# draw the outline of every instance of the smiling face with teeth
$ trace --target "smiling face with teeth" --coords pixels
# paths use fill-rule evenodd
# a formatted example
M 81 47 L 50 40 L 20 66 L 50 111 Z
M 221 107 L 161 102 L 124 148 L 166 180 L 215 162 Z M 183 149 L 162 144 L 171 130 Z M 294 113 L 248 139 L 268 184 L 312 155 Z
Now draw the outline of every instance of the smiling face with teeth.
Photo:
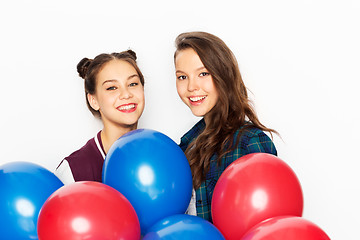
M 177 78 L 176 83 L 177 91 L 180 97 L 185 104 L 191 109 L 192 113 L 196 116 L 202 116 L 206 117 L 206 115 L 216 104 L 218 100 L 218 93 L 214 84 L 211 74 L 207 70 L 196 52 L 192 48 L 188 48 L 178 52 L 175 59 L 176 76 Z
M 99 110 L 104 127 L 119 126 L 134 129 L 137 127 L 137 123 L 144 109 L 144 89 L 136 69 L 131 64 L 124 60 L 113 60 L 109 62 L 101 69 L 96 78 L 96 94 L 88 94 L 88 99 L 92 109 Z

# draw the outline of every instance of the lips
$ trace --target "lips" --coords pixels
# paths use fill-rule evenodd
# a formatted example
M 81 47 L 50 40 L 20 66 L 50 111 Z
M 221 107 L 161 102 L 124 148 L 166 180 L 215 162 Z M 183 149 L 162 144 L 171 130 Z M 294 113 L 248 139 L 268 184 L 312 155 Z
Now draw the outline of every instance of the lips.
M 189 99 L 191 104 L 196 106 L 202 104 L 200 103 L 204 102 L 207 96 L 202 95 L 200 96 L 191 96 L 187 98 Z
M 130 113 L 135 111 L 136 109 L 138 104 L 134 103 L 128 103 L 130 104 L 125 104 L 121 105 L 118 107 L 116 108 L 120 111 L 124 113 Z

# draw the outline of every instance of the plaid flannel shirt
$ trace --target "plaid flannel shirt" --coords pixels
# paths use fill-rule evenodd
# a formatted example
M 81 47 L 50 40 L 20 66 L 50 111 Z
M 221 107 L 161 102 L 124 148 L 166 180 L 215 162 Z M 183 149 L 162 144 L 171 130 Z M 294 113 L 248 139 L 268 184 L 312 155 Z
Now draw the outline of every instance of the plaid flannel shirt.
M 217 160 L 217 156 L 214 154 L 210 160 L 210 170 L 206 175 L 206 179 L 196 191 L 196 206 L 197 216 L 209 221 L 212 222 L 211 207 L 211 201 L 214 188 L 220 176 L 226 168 L 233 162 L 239 158 L 247 154 L 259 152 L 264 152 L 277 155 L 277 152 L 275 146 L 270 138 L 262 131 L 256 128 L 250 128 L 243 132 L 238 145 L 235 149 L 224 156 L 221 160 L 221 164 L 218 166 Z M 184 152 L 189 144 L 202 132 L 205 127 L 205 121 L 202 119 L 182 137 L 179 145 Z M 235 141 L 240 129 L 238 129 L 234 137 L 234 141 Z

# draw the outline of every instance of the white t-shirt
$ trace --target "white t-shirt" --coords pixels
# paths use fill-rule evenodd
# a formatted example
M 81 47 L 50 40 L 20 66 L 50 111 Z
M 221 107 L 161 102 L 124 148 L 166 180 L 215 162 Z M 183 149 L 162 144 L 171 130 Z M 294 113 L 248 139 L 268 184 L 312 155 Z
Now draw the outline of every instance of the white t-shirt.
M 194 189 L 192 189 L 192 196 L 190 202 L 190 203 L 186 212 L 186 214 L 191 215 L 197 216 L 195 215 L 197 215 L 196 206 L 196 193 Z

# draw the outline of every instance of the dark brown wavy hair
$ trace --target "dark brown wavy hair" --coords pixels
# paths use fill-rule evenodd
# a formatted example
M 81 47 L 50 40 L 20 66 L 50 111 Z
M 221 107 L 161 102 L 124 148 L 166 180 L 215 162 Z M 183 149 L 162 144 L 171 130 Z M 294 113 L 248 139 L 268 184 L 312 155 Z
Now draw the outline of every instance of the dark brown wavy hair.
M 233 53 L 221 39 L 209 33 L 203 32 L 187 32 L 179 35 L 175 40 L 176 50 L 174 56 L 174 60 L 180 51 L 191 48 L 197 53 L 205 67 L 211 75 L 219 96 L 218 101 L 207 115 L 206 127 L 198 137 L 189 144 L 185 152 L 191 167 L 194 187 L 198 188 L 205 179 L 206 174 L 209 170 L 211 157 L 216 154 L 219 165 L 223 156 L 236 148 L 240 140 L 241 132 L 249 128 L 255 127 L 272 134 L 277 132 L 264 126 L 259 120 L 248 97 L 247 90 L 241 76 L 237 61 Z M 234 134 L 240 127 L 241 128 L 234 145 Z
M 132 65 L 135 69 L 140 79 L 141 84 L 144 85 L 144 79 L 143 75 L 138 66 L 136 62 L 137 57 L 135 52 L 131 50 L 126 50 L 128 51 L 124 51 L 117 53 L 113 53 L 109 54 L 105 53 L 100 54 L 93 59 L 83 58 L 77 65 L 77 70 L 80 77 L 84 79 L 85 96 L 88 109 L 90 110 L 95 117 L 101 118 L 100 112 L 97 110 L 95 110 L 91 107 L 86 94 L 92 94 L 92 95 L 96 93 L 96 81 L 98 73 L 102 70 L 106 63 L 110 62 L 112 60 L 122 60 L 126 61 Z

